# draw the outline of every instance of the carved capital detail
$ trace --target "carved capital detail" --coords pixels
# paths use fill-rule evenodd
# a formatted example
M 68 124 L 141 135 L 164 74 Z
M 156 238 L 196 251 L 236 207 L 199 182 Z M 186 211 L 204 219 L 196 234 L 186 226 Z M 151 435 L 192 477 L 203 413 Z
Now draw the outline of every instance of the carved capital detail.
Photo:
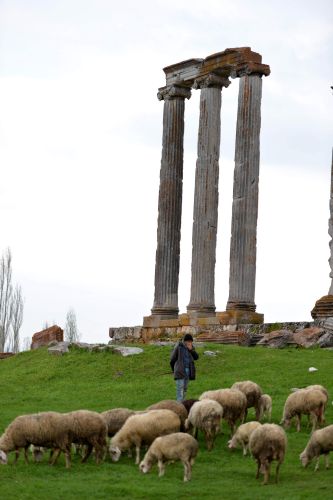
M 200 89 L 204 88 L 213 87 L 222 89 L 222 87 L 227 87 L 231 84 L 230 80 L 226 77 L 222 76 L 220 76 L 214 73 L 211 73 L 207 75 L 199 78 L 198 78 L 194 81 L 193 88 L 194 89 Z
M 270 68 L 269 65 L 253 62 L 249 62 L 244 64 L 238 65 L 231 71 L 231 75 L 229 75 L 233 78 L 240 77 L 247 75 L 250 75 L 269 76 L 270 72 Z
M 183 87 L 178 85 L 169 85 L 171 86 L 167 86 L 159 88 L 158 90 L 157 97 L 159 101 L 164 100 L 177 98 L 190 99 L 191 95 L 191 89 L 187 87 Z

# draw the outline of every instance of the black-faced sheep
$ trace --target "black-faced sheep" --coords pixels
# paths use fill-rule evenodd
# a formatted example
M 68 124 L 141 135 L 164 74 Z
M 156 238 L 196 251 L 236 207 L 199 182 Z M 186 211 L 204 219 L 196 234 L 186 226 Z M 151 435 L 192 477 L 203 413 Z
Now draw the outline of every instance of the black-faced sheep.
M 188 418 L 185 423 L 185 430 L 192 431 L 193 435 L 196 436 L 197 430 L 201 430 L 204 434 L 207 448 L 209 451 L 213 448 L 215 439 L 218 432 L 220 431 L 222 415 L 223 411 L 221 405 L 216 401 L 209 399 L 204 399 L 197 402 L 191 407 Z
M 165 467 L 168 462 L 180 460 L 184 466 L 184 481 L 189 481 L 191 478 L 191 473 L 193 464 L 198 451 L 198 442 L 193 437 L 188 434 L 176 432 L 162 437 L 156 438 L 149 448 L 143 460 L 139 466 L 140 470 L 144 473 L 147 473 L 156 462 L 158 463 L 159 473 L 159 477 L 164 475 L 165 471 Z
M 277 461 L 276 472 L 276 483 L 278 482 L 280 465 L 283 463 L 287 445 L 287 439 L 285 431 L 279 426 L 275 424 L 263 424 L 253 431 L 250 437 L 249 448 L 252 455 L 257 462 L 257 469 L 256 478 L 258 479 L 260 471 L 264 476 L 263 484 L 268 484 L 270 473 L 271 462 L 275 460 Z
M 2 463 L 7 463 L 7 453 L 15 450 L 15 456 L 14 463 L 17 462 L 21 448 L 24 448 L 25 463 L 29 462 L 27 453 L 30 445 L 32 444 L 39 447 L 53 448 L 58 452 L 63 451 L 66 458 L 66 467 L 70 467 L 71 463 L 70 453 L 71 443 L 71 438 L 67 426 L 64 426 L 63 414 L 55 412 L 42 412 L 35 414 L 23 415 L 15 418 L 6 429 L 0 439 L 0 450 L 2 451 L 0 458 Z
M 230 427 L 231 431 L 231 435 L 233 435 L 235 430 L 237 420 L 243 421 L 245 414 L 247 403 L 247 399 L 243 392 L 242 392 L 237 389 L 219 389 L 204 392 L 200 397 L 199 400 L 207 399 L 212 399 L 216 401 L 221 405 L 223 410 L 223 414 L 222 418 L 227 422 Z
M 163 400 L 161 401 L 156 403 L 149 406 L 146 410 L 149 411 L 151 410 L 166 409 L 173 411 L 179 416 L 181 423 L 181 430 L 184 430 L 184 427 L 185 421 L 188 415 L 186 410 L 184 406 L 181 402 L 173 400 Z
M 113 461 L 118 461 L 122 452 L 129 450 L 135 445 L 136 450 L 136 464 L 140 463 L 140 449 L 142 443 L 151 444 L 157 437 L 177 432 L 179 432 L 181 423 L 179 416 L 172 411 L 165 409 L 159 410 L 152 410 L 142 414 L 130 416 L 126 421 L 122 427 L 111 440 L 109 449 L 111 457 Z
M 269 421 L 271 421 L 272 405 L 272 400 L 271 396 L 267 394 L 263 394 L 260 398 L 259 400 L 260 418 L 259 420 L 262 420 L 265 416 L 267 417 Z
M 256 383 L 249 380 L 245 380 L 247 381 L 242 381 L 234 383 L 231 387 L 233 389 L 237 389 L 244 393 L 246 397 L 247 401 L 247 406 L 244 419 L 245 420 L 247 416 L 247 409 L 254 406 L 255 410 L 256 420 L 260 420 L 260 398 L 263 392 L 260 386 Z
M 136 413 L 134 412 L 136 411 L 125 408 L 117 408 L 108 410 L 101 413 L 101 415 L 104 419 L 107 425 L 108 431 L 108 436 L 111 437 L 115 435 L 120 429 L 128 418 Z
M 197 399 L 189 399 L 187 400 L 181 401 L 181 403 L 185 408 L 187 412 L 187 416 L 189 413 L 191 408 L 195 402 L 200 401 Z
M 325 465 L 328 470 L 329 466 L 329 452 L 333 450 L 333 425 L 330 425 L 321 429 L 314 431 L 309 440 L 305 449 L 300 455 L 300 459 L 304 468 L 315 458 L 316 460 L 315 471 L 318 471 L 319 465 L 320 455 L 325 455 Z
M 228 447 L 231 449 L 237 448 L 238 445 L 241 445 L 243 448 L 243 453 L 244 457 L 247 454 L 249 442 L 250 437 L 253 431 L 261 425 L 261 423 L 257 421 L 252 421 L 240 425 L 231 439 L 228 443 Z
M 295 416 L 297 423 L 297 432 L 299 432 L 301 427 L 301 415 L 303 414 L 310 415 L 313 424 L 312 431 L 315 430 L 318 421 L 323 421 L 324 415 L 324 410 L 326 402 L 326 398 L 322 391 L 314 389 L 299 389 L 288 396 L 284 406 L 284 409 L 282 419 L 280 423 L 285 427 L 289 427 L 291 419 Z

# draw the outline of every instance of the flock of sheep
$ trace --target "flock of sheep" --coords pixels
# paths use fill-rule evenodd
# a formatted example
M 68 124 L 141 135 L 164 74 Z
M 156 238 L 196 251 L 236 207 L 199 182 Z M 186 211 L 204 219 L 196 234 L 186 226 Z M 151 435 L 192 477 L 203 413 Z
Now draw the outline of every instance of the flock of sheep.
M 150 406 L 141 412 L 123 408 L 118 408 L 99 413 L 87 410 L 80 410 L 67 413 L 47 412 L 19 416 L 10 423 L 0 438 L 0 463 L 7 464 L 7 453 L 15 451 L 15 464 L 23 448 L 26 463 L 28 463 L 28 451 L 32 447 L 35 460 L 40 460 L 45 448 L 50 448 L 50 463 L 54 464 L 62 451 L 65 456 L 67 469 L 71 464 L 71 452 L 72 444 L 82 448 L 82 462 L 86 461 L 90 454 L 94 451 L 96 463 L 104 459 L 107 446 L 107 437 L 111 438 L 109 444 L 109 453 L 113 461 L 118 461 L 122 453 L 135 451 L 135 461 L 142 473 L 147 473 L 156 462 L 160 476 L 164 475 L 166 463 L 180 460 L 184 466 L 184 481 L 190 480 L 192 468 L 199 447 L 197 439 L 198 431 L 203 432 L 207 449 L 212 450 L 217 435 L 221 430 L 222 419 L 230 426 L 231 438 L 227 445 L 231 449 L 242 445 L 244 456 L 249 451 L 257 462 L 257 479 L 261 472 L 264 476 L 264 485 L 269 481 L 271 462 L 276 461 L 276 482 L 278 481 L 279 469 L 284 460 L 287 443 L 286 433 L 280 425 L 270 423 L 260 424 L 264 416 L 271 420 L 272 398 L 263 392 L 257 383 L 250 381 L 236 382 L 231 388 L 205 391 L 198 400 L 188 400 L 181 403 L 173 400 L 165 400 Z M 316 469 L 318 468 L 320 455 L 324 453 L 326 466 L 328 468 L 328 454 L 333 448 L 333 424 L 315 431 L 318 425 L 324 424 L 328 395 L 327 391 L 322 385 L 313 385 L 303 389 L 297 389 L 288 396 L 284 406 L 281 425 L 288 428 L 292 419 L 296 419 L 298 432 L 300 428 L 302 415 L 307 414 L 312 423 L 312 434 L 306 447 L 299 457 L 304 467 L 316 458 Z M 245 423 L 247 411 L 249 407 L 254 407 L 256 420 Z M 141 462 L 140 453 L 143 446 L 150 446 Z

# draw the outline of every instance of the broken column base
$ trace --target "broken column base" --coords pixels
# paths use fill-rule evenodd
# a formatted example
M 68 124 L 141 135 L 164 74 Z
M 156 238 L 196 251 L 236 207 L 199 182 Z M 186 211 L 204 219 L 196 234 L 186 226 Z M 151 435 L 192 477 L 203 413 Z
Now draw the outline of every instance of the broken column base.
M 326 295 L 317 300 L 314 307 L 311 312 L 311 314 L 312 318 L 316 320 L 325 319 L 331 317 L 333 317 L 333 295 Z
M 142 327 L 137 329 L 135 337 L 145 342 L 162 339 L 176 339 L 180 338 L 187 333 L 189 333 L 199 340 L 199 336 L 209 337 L 221 335 L 225 335 L 236 339 L 244 330 L 245 324 L 249 330 L 249 325 L 262 325 L 264 320 L 264 315 L 251 311 L 230 309 L 224 312 L 218 312 L 213 315 L 203 316 L 199 314 L 188 312 L 190 313 L 179 314 L 178 318 L 168 318 L 157 315 L 153 315 L 144 317 Z M 132 337 L 132 332 L 129 332 L 129 337 Z M 117 334 L 110 334 L 112 337 Z

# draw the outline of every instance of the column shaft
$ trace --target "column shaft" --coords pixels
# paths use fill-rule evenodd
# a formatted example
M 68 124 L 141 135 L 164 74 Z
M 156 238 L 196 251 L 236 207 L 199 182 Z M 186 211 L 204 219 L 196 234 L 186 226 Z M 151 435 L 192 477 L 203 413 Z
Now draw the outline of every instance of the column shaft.
M 187 308 L 188 312 L 206 315 L 215 314 L 215 277 L 216 243 L 218 216 L 218 192 L 219 170 L 220 135 L 221 90 L 223 85 L 227 86 L 230 83 L 228 79 L 214 76 L 206 78 L 199 82 L 195 86 L 201 88 L 200 101 L 200 112 L 198 138 L 198 154 L 196 168 L 193 219 L 191 281 L 191 291 L 190 302 Z
M 158 214 L 157 245 L 155 267 L 155 287 L 154 302 L 151 315 L 159 315 L 169 317 L 177 317 L 179 311 L 178 306 L 178 289 L 179 273 L 182 196 L 183 166 L 183 149 L 185 97 L 190 98 L 190 89 L 173 86 L 161 89 L 158 95 L 160 100 L 164 99 L 163 126 L 163 142 L 161 163 Z
M 258 206 L 258 197 L 260 145 L 261 107 L 262 83 L 261 75 L 255 74 L 240 76 L 236 137 L 234 181 L 233 195 L 232 218 L 230 253 L 229 296 L 227 309 L 243 309 L 255 312 L 256 307 L 255 302 L 256 254 Z

